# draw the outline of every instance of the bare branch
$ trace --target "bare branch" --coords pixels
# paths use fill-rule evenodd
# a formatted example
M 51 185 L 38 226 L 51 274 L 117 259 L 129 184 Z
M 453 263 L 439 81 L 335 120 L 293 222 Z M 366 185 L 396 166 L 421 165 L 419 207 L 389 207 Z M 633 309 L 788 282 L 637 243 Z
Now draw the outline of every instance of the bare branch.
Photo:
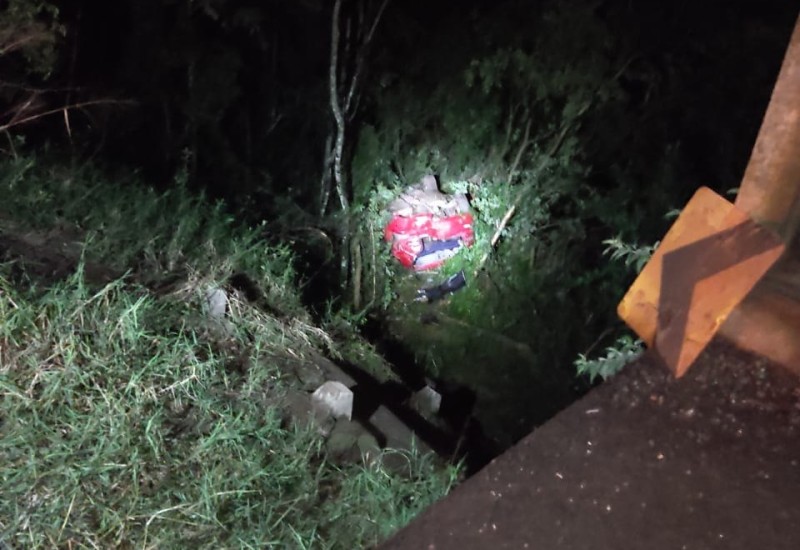
M 330 196 L 331 174 L 334 151 L 332 147 L 332 136 L 328 134 L 325 144 L 325 154 L 323 162 L 323 168 L 320 186 L 320 201 L 319 216 L 322 217 L 324 216 L 328 206 Z
M 67 132 L 68 135 L 71 140 L 72 137 L 72 133 L 70 124 L 69 119 L 69 111 L 67 108 L 63 108 L 63 114 L 65 125 Z
M 0 132 L 4 132 L 14 127 L 31 122 L 55 114 L 60 113 L 65 110 L 71 110 L 82 109 L 91 106 L 105 104 L 128 105 L 134 104 L 134 102 L 126 100 L 111 100 L 105 99 L 103 100 L 94 100 L 77 103 L 56 108 L 37 113 L 17 120 L 13 120 L 5 124 L 0 125 Z
M 498 152 L 496 157 L 499 163 L 502 161 L 508 153 L 511 147 L 512 130 L 513 130 L 515 115 L 516 115 L 519 104 L 515 104 L 510 106 L 505 129 L 505 137 L 502 149 Z
M 6 88 L 33 93 L 41 93 L 76 92 L 83 90 L 79 87 L 50 87 L 44 88 L 32 86 L 16 82 L 7 81 L 0 79 L 0 88 Z
M 44 106 L 44 104 L 40 99 L 40 94 L 36 93 L 32 93 L 28 98 L 14 105 L 1 116 L 4 118 L 10 115 L 9 114 L 13 113 L 8 124 L 13 125 L 21 118 L 28 113 Z
M 526 124 L 522 141 L 512 164 L 507 180 L 509 186 L 511 184 L 518 174 L 518 168 L 524 153 L 530 143 L 529 137 L 531 128 L 532 120 L 529 118 Z
M 371 27 L 362 45 L 368 45 L 371 41 L 376 31 L 377 27 L 388 4 L 388 0 L 384 0 L 379 8 Z
M 39 42 L 43 42 L 49 39 L 50 35 L 36 28 L 36 31 L 29 32 L 11 42 L 0 46 L 0 56 L 6 55 L 35 43 Z
M 13 142 L 13 139 L 11 135 L 8 131 L 4 131 L 3 133 L 6 137 L 9 145 L 11 156 L 15 159 L 18 157 L 16 149 Z
M 545 168 L 549 160 L 557 153 L 568 133 L 590 108 L 594 102 L 603 84 L 601 83 L 594 91 L 592 95 L 575 115 L 563 124 L 561 130 L 543 159 L 533 172 L 537 177 Z M 490 242 L 490 248 L 480 260 L 474 274 L 478 273 L 483 267 L 499 240 L 501 234 L 515 213 L 529 186 L 527 186 L 520 189 L 513 202 L 501 220 Z M 608 81 L 613 82 L 619 79 L 637 56 L 633 56 L 626 60 Z M 518 154 L 509 176 L 509 180 L 516 175 L 515 171 L 522 152 L 522 147 Z M 528 133 L 530 127 L 528 124 L 523 142 L 523 147 L 527 145 Z
M 369 45 L 373 38 L 379 23 L 388 4 L 389 0 L 383 0 L 363 41 L 359 46 L 355 70 L 351 81 L 344 107 L 344 113 L 352 113 L 351 109 L 353 104 L 353 100 L 356 95 L 361 78 Z

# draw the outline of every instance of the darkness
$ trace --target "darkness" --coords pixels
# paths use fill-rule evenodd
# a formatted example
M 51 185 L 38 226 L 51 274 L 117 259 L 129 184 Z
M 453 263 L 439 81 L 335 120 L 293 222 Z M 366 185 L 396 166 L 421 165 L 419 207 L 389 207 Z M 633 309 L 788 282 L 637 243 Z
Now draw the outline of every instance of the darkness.
M 187 148 L 195 151 L 194 183 L 236 203 L 251 190 L 255 173 L 270 173 L 275 194 L 316 174 L 328 129 L 327 80 L 329 48 L 329 2 L 148 0 L 132 1 L 75 0 L 57 3 L 66 31 L 51 85 L 75 87 L 82 96 L 136 101 L 135 106 L 88 113 L 78 146 L 85 152 L 98 148 L 100 159 L 138 167 L 156 183 L 170 180 Z M 666 5 L 610 0 L 568 2 L 569 6 L 590 10 L 609 28 L 614 49 L 601 54 L 633 57 L 634 74 L 621 77 L 620 85 L 631 98 L 626 112 L 593 113 L 597 124 L 588 155 L 609 162 L 624 153 L 639 158 L 676 141 L 681 141 L 690 175 L 714 185 L 723 179 L 734 182 L 744 165 L 798 8 L 793 2 L 673 2 Z M 391 2 L 372 49 L 367 85 L 382 77 L 413 79 L 424 85 L 463 70 L 464 61 L 501 46 L 533 46 L 537 37 L 530 31 L 554 4 L 540 1 L 471 2 L 433 1 Z M 598 46 L 577 27 L 564 43 L 579 50 Z M 366 97 L 353 131 L 376 116 Z M 655 82 L 635 78 L 645 64 Z M 230 170 L 248 182 L 233 185 Z M 48 132 L 51 142 L 65 136 Z
M 378 225 L 379 194 L 433 171 L 442 182 L 468 182 L 474 199 L 485 194 L 480 213 L 488 235 L 520 187 L 535 189 L 521 204 L 506 236 L 467 298 L 452 302 L 450 314 L 532 348 L 536 357 L 527 368 L 541 392 L 562 396 L 539 408 L 527 402 L 506 413 L 492 403 L 520 399 L 500 388 L 477 398 L 487 411 L 481 420 L 504 441 L 515 440 L 576 396 L 572 358 L 588 349 L 602 349 L 618 331 L 613 308 L 633 274 L 602 255 L 603 241 L 615 235 L 640 245 L 658 240 L 670 224 L 663 215 L 683 205 L 700 184 L 725 193 L 739 184 L 798 12 L 796 1 L 713 1 L 634 2 L 627 0 L 458 0 L 391 0 L 368 47 L 358 47 L 380 3 L 376 0 L 342 0 L 340 84 L 362 67 L 352 112 L 347 113 L 343 150 L 344 186 L 352 210 L 340 212 L 334 190 L 327 205 L 320 201 L 333 176 L 326 160 L 335 136 L 329 84 L 332 0 L 53 0 L 63 28 L 50 78 L 44 79 L 17 59 L 2 59 L 5 121 L 23 96 L 8 86 L 11 82 L 35 85 L 48 108 L 95 100 L 108 102 L 72 111 L 70 135 L 57 115 L 15 128 L 30 149 L 92 162 L 113 174 L 135 172 L 159 190 L 181 182 L 224 201 L 245 224 L 267 220 L 266 238 L 295 248 L 306 300 L 320 312 L 329 299 L 352 306 L 354 267 L 342 276 L 334 266 L 355 249 L 369 251 L 365 228 Z M 446 365 L 481 356 L 462 342 L 431 344 L 390 327 L 389 316 L 420 314 L 379 304 L 374 297 L 398 291 L 389 275 L 395 267 L 386 259 L 359 268 L 374 298 L 364 310 L 388 342 L 401 345 L 424 366 L 445 364 L 438 376 L 478 389 L 480 375 L 454 374 Z M 560 390 L 554 392 L 540 384 L 543 364 L 555 370 Z M 514 168 L 520 173 L 514 185 L 503 183 Z M 518 359 L 494 357 L 498 365 L 519 363 Z M 523 383 L 509 373 L 509 387 Z

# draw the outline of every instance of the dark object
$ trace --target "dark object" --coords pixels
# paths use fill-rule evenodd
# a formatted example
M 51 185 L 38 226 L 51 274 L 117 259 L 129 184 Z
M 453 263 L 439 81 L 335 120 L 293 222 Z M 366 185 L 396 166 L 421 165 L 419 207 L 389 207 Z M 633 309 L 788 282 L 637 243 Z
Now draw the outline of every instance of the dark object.
M 463 270 L 450 277 L 444 282 L 438 286 L 420 289 L 417 293 L 416 301 L 434 302 L 443 298 L 447 295 L 453 293 L 466 286 L 466 279 Z

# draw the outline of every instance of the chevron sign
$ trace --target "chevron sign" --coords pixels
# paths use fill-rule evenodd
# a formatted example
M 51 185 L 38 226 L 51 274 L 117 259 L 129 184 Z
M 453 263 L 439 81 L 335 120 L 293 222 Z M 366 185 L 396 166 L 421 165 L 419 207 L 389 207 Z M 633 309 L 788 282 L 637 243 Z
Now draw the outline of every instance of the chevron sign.
M 702 187 L 695 193 L 618 306 L 618 314 L 650 348 L 654 348 L 676 377 L 682 376 L 716 333 L 726 318 L 784 252 L 784 244 L 773 232 L 753 221 L 748 215 L 708 188 Z

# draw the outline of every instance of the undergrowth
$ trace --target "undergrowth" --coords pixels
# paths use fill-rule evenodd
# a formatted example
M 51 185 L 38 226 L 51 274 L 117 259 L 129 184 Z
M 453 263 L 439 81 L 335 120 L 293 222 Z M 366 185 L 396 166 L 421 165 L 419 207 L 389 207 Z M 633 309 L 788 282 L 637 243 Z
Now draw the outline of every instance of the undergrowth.
M 3 173 L 4 208 L 19 221 L 45 227 L 54 210 L 90 233 L 84 256 L 112 261 L 129 273 L 100 287 L 87 284 L 80 266 L 69 279 L 45 286 L 22 281 L 13 261 L 0 264 L 0 529 L 0 542 L 12 548 L 188 548 L 356 548 L 372 545 L 386 537 L 451 488 L 456 471 L 436 465 L 431 457 L 408 454 L 409 470 L 402 476 L 375 465 L 334 465 L 326 457 L 318 434 L 286 423 L 276 407 L 291 381 L 273 358 L 287 352 L 298 356 L 331 342 L 325 333 L 308 323 L 291 286 L 291 260 L 284 251 L 259 244 L 253 231 L 236 227 L 220 207 L 212 207 L 181 190 L 160 196 L 133 184 L 113 186 L 94 173 L 86 180 L 49 177 L 34 165 L 18 162 Z M 292 319 L 279 319 L 234 296 L 225 320 L 208 319 L 201 311 L 206 286 L 233 270 L 245 270 L 275 297 L 285 300 Z M 175 268 L 197 274 L 180 292 L 157 294 L 131 274 L 143 257 L 152 278 Z

